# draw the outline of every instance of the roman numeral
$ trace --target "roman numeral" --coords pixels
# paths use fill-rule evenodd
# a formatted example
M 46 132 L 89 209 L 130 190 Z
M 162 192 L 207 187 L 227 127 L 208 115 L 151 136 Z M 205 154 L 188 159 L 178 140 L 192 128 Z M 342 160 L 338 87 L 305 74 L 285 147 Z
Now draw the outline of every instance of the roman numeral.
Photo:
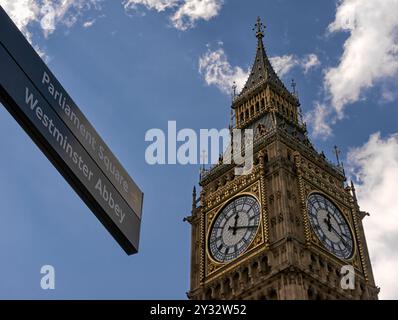
M 222 239 L 221 235 L 220 237 L 218 237 L 211 239 L 210 244 L 212 244 Z

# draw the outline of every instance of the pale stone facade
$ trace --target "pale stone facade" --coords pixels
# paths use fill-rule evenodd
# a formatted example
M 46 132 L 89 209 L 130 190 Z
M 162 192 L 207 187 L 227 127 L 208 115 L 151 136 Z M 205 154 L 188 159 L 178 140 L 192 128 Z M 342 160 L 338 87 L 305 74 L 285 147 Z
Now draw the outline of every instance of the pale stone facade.
M 377 299 L 379 290 L 375 285 L 362 222 L 366 214 L 359 209 L 353 184 L 347 185 L 342 167 L 331 164 L 322 153 L 317 152 L 308 138 L 306 126 L 300 118 L 300 104 L 296 94 L 287 90 L 274 71 L 267 57 L 263 43 L 263 28 L 259 19 L 257 23 L 257 52 L 250 76 L 242 93 L 234 98 L 233 105 L 237 128 L 252 128 L 254 132 L 254 170 L 249 176 L 234 176 L 234 165 L 221 164 L 202 172 L 200 182 L 201 190 L 199 200 L 194 188 L 192 214 L 187 219 L 192 228 L 191 263 L 191 289 L 187 296 L 191 299 Z M 255 237 L 246 250 L 235 259 L 225 263 L 215 260 L 209 251 L 209 234 L 215 220 L 225 206 L 241 195 L 248 195 L 256 199 L 260 206 L 261 217 Z M 352 254 L 346 259 L 340 258 L 327 249 L 310 224 L 308 209 L 308 196 L 315 193 L 329 200 L 343 216 L 352 239 Z M 355 290 L 344 290 L 341 286 L 341 267 L 349 264 L 355 268 Z M 337 244 L 332 244 L 332 248 L 341 249 Z M 331 227 L 329 216 L 329 232 Z

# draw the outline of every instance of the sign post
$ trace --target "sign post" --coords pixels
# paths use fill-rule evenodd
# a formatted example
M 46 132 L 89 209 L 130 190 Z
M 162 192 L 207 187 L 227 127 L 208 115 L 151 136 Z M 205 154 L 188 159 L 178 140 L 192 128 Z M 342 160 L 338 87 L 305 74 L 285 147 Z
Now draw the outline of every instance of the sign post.
M 125 251 L 128 255 L 138 252 L 140 228 L 143 200 L 143 195 L 141 191 L 56 78 L 0 6 L 0 100 L 11 114 L 59 171 Z

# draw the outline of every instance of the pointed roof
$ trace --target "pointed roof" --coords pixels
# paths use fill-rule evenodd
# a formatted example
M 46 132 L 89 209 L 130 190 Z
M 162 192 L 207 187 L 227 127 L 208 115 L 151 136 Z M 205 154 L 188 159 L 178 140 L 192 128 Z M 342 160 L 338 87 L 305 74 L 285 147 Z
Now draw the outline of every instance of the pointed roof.
M 247 92 L 256 87 L 262 83 L 267 82 L 271 82 L 276 86 L 280 88 L 289 92 L 284 85 L 277 75 L 270 62 L 268 57 L 264 46 L 263 41 L 265 27 L 261 20 L 259 16 L 255 25 L 256 36 L 258 40 L 257 45 L 257 50 L 255 60 L 252 67 L 249 77 L 244 87 L 239 95 L 241 97 Z

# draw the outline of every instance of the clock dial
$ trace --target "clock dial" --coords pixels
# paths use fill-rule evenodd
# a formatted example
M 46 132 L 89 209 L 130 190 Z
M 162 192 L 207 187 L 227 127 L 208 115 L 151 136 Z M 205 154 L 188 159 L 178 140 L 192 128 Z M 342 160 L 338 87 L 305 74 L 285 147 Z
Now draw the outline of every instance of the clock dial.
M 256 235 L 260 221 L 260 206 L 256 199 L 250 196 L 243 196 L 233 200 L 223 208 L 216 218 L 211 228 L 208 241 L 210 253 L 215 260 L 219 262 L 225 263 L 235 259 L 243 253 L 245 252 Z
M 319 194 L 312 194 L 308 199 L 308 203 L 307 203 L 309 219 L 315 233 L 327 250 L 339 258 L 348 259 L 353 255 L 354 247 L 353 237 L 347 222 L 340 210 L 327 198 Z

